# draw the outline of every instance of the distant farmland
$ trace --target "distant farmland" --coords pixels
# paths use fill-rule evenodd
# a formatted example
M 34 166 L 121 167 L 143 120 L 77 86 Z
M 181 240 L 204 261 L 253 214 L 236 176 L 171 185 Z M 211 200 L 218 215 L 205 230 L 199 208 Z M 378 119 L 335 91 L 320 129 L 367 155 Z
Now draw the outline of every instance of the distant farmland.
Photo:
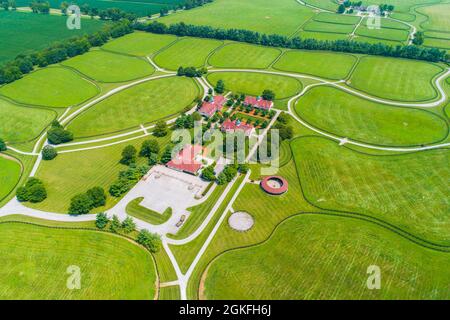
M 104 22 L 98 20 L 82 19 L 81 30 L 68 30 L 66 26 L 66 17 L 53 15 L 42 15 L 40 14 L 0 11 L 0 43 L 5 44 L 0 51 L 0 64 L 13 59 L 19 54 L 42 49 L 54 42 L 75 36 L 92 33 L 100 29 Z

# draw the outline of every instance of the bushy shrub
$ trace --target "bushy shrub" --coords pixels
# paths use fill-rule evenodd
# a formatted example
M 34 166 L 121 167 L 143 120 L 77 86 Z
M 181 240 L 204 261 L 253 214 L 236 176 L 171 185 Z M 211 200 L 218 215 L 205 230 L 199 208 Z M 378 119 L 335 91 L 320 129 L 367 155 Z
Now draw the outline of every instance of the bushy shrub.
M 98 213 L 96 216 L 96 221 L 95 223 L 97 228 L 102 229 L 104 229 L 107 225 L 109 221 L 109 220 L 106 214 L 104 213 Z
M 71 199 L 71 201 L 69 209 L 69 214 L 72 215 L 80 215 L 89 213 L 90 211 L 93 207 L 93 203 L 90 197 L 85 193 L 81 194 L 79 194 L 75 196 Z
M 7 147 L 5 142 L 1 139 L 0 140 L 0 152 L 8 150 L 7 149 Z
M 53 160 L 58 154 L 55 148 L 49 145 L 48 145 L 44 147 L 42 151 L 42 159 L 45 160 Z
M 44 185 L 42 181 L 36 178 L 29 178 L 25 186 L 19 187 L 16 192 L 16 196 L 19 202 L 25 202 L 30 201 L 28 202 L 36 203 L 41 202 L 47 198 L 47 193 Z
M 136 157 L 137 151 L 135 147 L 131 145 L 129 145 L 125 147 L 122 152 L 122 157 L 120 161 L 121 164 L 128 165 L 134 164 L 136 161 Z

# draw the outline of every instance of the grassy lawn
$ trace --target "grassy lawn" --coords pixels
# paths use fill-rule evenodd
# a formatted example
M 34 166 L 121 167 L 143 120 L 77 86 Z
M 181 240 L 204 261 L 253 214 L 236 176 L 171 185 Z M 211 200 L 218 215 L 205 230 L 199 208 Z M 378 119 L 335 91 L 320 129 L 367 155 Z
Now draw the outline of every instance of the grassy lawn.
M 407 12 L 414 6 L 422 4 L 437 3 L 443 0 L 392 0 L 388 3 L 395 6 L 394 12 Z M 363 3 L 365 5 L 378 5 L 385 4 L 385 0 L 364 0 Z
M 159 66 L 171 70 L 177 70 L 180 66 L 187 67 L 201 67 L 205 65 L 208 55 L 217 48 L 222 45 L 222 41 L 194 38 L 184 38 L 165 49 L 156 55 L 154 59 L 155 63 Z
M 433 30 L 443 32 L 450 32 L 450 18 L 449 20 L 450 3 L 441 4 L 430 6 L 420 7 L 417 11 L 427 16 L 428 20 L 420 25 L 424 28 L 428 30 Z
M 355 16 L 343 15 L 325 12 L 321 12 L 314 16 L 313 20 L 316 21 L 330 23 L 342 24 L 355 25 L 359 22 L 360 18 Z M 335 3 L 334 5 L 335 9 L 337 9 L 337 5 Z M 308 0 L 307 2 L 309 5 L 311 0 Z M 313 5 L 317 5 L 312 3 L 311 3 Z
M 443 70 L 441 68 L 430 63 L 410 60 L 399 59 L 379 57 L 363 57 L 353 73 L 351 80 L 351 86 L 372 95 L 387 99 L 403 101 L 423 101 L 432 99 L 436 97 L 437 93 L 432 84 L 433 77 Z
M 67 17 L 51 15 L 36 14 L 8 11 L 1 10 L 0 13 L 0 43 L 5 44 L 0 51 L 0 65 L 7 61 L 11 60 L 21 53 L 29 53 L 33 51 L 43 49 L 55 42 L 75 36 L 92 33 L 99 30 L 105 23 L 99 20 L 81 19 L 82 28 L 79 30 L 69 30 L 66 25 Z M 30 5 L 27 0 L 25 6 Z
M 34 72 L 10 84 L 8 84 L 0 88 L 0 94 L 1 94 L 21 103 L 35 105 L 54 107 L 66 107 L 79 104 L 95 96 L 98 92 L 97 87 L 81 77 L 74 71 L 60 67 L 48 67 Z
M 320 33 L 315 32 L 301 31 L 298 35 L 303 39 L 308 39 L 327 40 L 331 41 L 338 40 L 348 40 L 348 35 L 346 34 L 338 33 L 334 33 L 318 32 Z
M 9 142 L 19 142 L 32 139 L 38 136 L 41 132 L 56 116 L 56 112 L 51 110 L 35 108 L 28 108 L 13 104 L 0 98 L 0 119 L 2 119 L 0 123 L 0 138 Z
M 364 25 L 362 25 L 357 29 L 355 34 L 359 36 L 370 37 L 378 39 L 383 39 L 402 42 L 407 40 L 409 35 L 409 30 L 394 29 L 388 28 L 370 29 Z
M 352 67 L 358 59 L 355 56 L 348 54 L 314 51 L 315 52 L 307 51 L 287 51 L 274 66 L 278 70 L 308 74 L 336 80 L 343 79 L 347 77 Z
M 293 96 L 302 90 L 302 83 L 296 79 L 284 76 L 245 72 L 222 72 L 218 73 L 211 73 L 206 77 L 211 84 L 216 85 L 217 81 L 222 80 L 224 81 L 226 89 L 235 93 L 243 93 L 256 96 L 261 95 L 265 89 L 269 89 L 276 93 L 276 99 L 281 99 Z
M 169 24 L 179 22 L 198 25 L 206 25 L 230 29 L 231 28 L 245 29 L 270 34 L 292 35 L 300 25 L 314 15 L 313 10 L 304 6 L 300 5 L 296 2 L 291 0 L 277 0 L 276 3 L 271 0 L 217 0 L 212 3 L 199 8 L 178 13 L 159 19 L 162 22 Z
M 7 196 L 11 192 L 18 182 L 20 178 L 21 172 L 21 167 L 19 163 L 13 160 L 4 157 L 0 155 L 0 200 Z
M 126 170 L 127 167 L 119 163 L 123 148 L 129 144 L 133 145 L 139 150 L 143 141 L 152 137 L 146 137 L 115 145 L 98 149 L 69 153 L 59 154 L 54 160 L 42 162 L 36 176 L 44 182 L 49 197 L 41 203 L 27 205 L 34 208 L 51 212 L 66 213 L 70 204 L 71 198 L 77 194 L 84 192 L 93 187 L 98 186 L 104 188 L 107 193 L 110 186 L 117 178 L 119 171 Z M 92 212 L 101 212 L 114 206 L 119 201 L 108 194 L 106 206 L 97 209 Z M 163 146 L 169 141 L 170 137 L 159 138 L 160 145 Z M 139 164 L 147 163 L 146 158 L 138 158 Z
M 152 55 L 163 48 L 176 41 L 177 37 L 170 35 L 164 35 L 154 34 L 143 32 L 135 32 L 108 42 L 102 48 L 112 51 L 120 53 L 128 54 L 136 56 L 147 56 Z
M 136 199 L 127 204 L 126 210 L 127 214 L 147 222 L 154 225 L 158 225 L 166 222 L 172 215 L 172 208 L 165 209 L 167 210 L 162 214 L 146 208 L 140 205 L 140 204 L 144 198 L 141 197 Z
M 448 133 L 448 126 L 445 120 L 428 111 L 421 109 L 394 107 L 373 102 L 351 95 L 335 88 L 322 86 L 313 88 L 297 102 L 295 110 L 300 117 L 314 126 L 337 135 L 373 144 L 397 146 L 405 146 L 429 144 L 445 139 Z
M 130 128 L 161 119 L 178 113 L 188 106 L 191 105 L 200 92 L 193 79 L 178 77 L 170 77 L 161 79 L 153 80 L 137 85 L 113 95 L 93 106 L 73 120 L 69 125 L 69 127 L 76 137 L 92 136 L 102 134 L 114 132 Z
M 0 224 L 0 262 L 3 267 L 0 273 L 0 296 L 5 299 L 153 299 L 155 294 L 156 271 L 152 257 L 147 251 L 120 237 L 104 233 L 93 231 L 56 229 L 15 223 Z M 81 290 L 69 290 L 66 285 L 70 275 L 67 271 L 68 266 L 79 266 L 81 273 Z
M 160 288 L 159 295 L 159 300 L 180 300 L 180 289 L 178 285 L 175 286 L 165 287 Z
M 448 254 L 432 251 L 416 245 L 408 240 L 375 225 L 346 218 L 315 215 L 307 215 L 292 218 L 281 224 L 273 235 L 264 244 L 225 253 L 212 263 L 206 276 L 204 296 L 209 299 L 434 299 L 447 299 L 450 293 L 448 286 L 449 270 L 446 266 L 450 263 Z M 368 290 L 366 283 L 368 278 L 367 269 L 369 265 L 377 265 L 381 271 L 381 290 Z
M 97 50 L 72 58 L 62 63 L 65 65 L 73 68 L 93 79 L 102 82 L 122 82 L 142 78 L 150 75 L 155 71 L 151 64 L 143 59 L 107 52 L 105 51 Z
M 239 68 L 262 69 L 268 68 L 273 61 L 281 54 L 281 50 L 278 49 L 239 43 L 233 43 L 224 46 L 213 54 L 209 59 L 208 63 L 215 67 L 224 68 Z
M 353 25 L 343 24 L 327 23 L 311 20 L 302 27 L 303 30 L 313 32 L 322 32 L 337 33 L 348 34 L 352 32 L 354 28 L 354 26 Z
M 430 38 L 425 38 L 423 46 L 434 47 L 449 50 L 450 50 L 450 39 L 446 39 Z
M 450 169 L 448 165 L 450 158 L 449 150 L 441 149 L 408 154 L 379 156 L 366 154 L 353 151 L 325 138 L 310 137 L 295 139 L 291 145 L 305 196 L 310 201 L 317 206 L 325 209 L 350 211 L 375 217 L 388 222 L 423 239 L 450 246 L 450 219 L 448 215 L 450 204 L 448 200 Z

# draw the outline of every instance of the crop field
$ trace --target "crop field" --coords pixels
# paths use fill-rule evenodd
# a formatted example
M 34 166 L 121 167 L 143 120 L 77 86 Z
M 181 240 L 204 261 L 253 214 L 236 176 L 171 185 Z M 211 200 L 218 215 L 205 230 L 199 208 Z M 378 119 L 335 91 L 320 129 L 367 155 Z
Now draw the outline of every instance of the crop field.
M 70 2 L 79 5 L 88 4 L 92 8 L 96 8 L 100 10 L 111 8 L 116 8 L 120 9 L 124 11 L 135 13 L 139 16 L 147 16 L 153 14 L 159 13 L 161 9 L 165 8 L 170 9 L 176 4 L 182 2 L 178 0 L 137 0 L 132 1 L 128 0 L 116 0 L 112 1 L 106 0 L 74 0 Z M 61 4 L 64 0 L 49 0 L 50 6 L 53 8 L 59 9 Z M 29 6 L 29 1 L 25 0 L 17 0 L 16 2 L 18 6 Z
M 243 93 L 256 96 L 261 95 L 265 89 L 272 89 L 276 95 L 275 99 L 282 99 L 293 96 L 301 91 L 302 87 L 303 87 L 301 82 L 293 78 L 283 76 L 246 72 L 219 72 L 209 74 L 207 78 L 211 84 L 216 85 L 217 81 L 222 80 L 224 81 L 226 89 L 235 93 Z
M 298 115 L 304 120 L 316 127 L 343 137 L 368 143 L 381 145 L 404 146 L 431 144 L 445 139 L 448 133 L 448 126 L 445 120 L 428 111 L 418 109 L 406 108 L 384 105 L 359 98 L 332 87 L 322 87 L 311 88 L 298 102 L 295 108 Z
M 73 120 L 69 125 L 69 129 L 73 132 L 76 137 L 81 137 L 90 136 L 114 132 L 130 128 L 158 120 L 168 116 L 182 112 L 185 108 L 191 105 L 199 94 L 199 89 L 193 80 L 187 78 L 173 77 L 153 80 L 135 86 L 120 92 L 98 103 Z M 173 97 L 176 91 L 176 98 Z
M 209 299 L 422 299 L 447 299 L 450 293 L 448 286 L 449 269 L 445 267 L 450 263 L 448 254 L 430 251 L 375 225 L 346 218 L 316 215 L 300 215 L 283 222 L 269 239 L 261 245 L 227 252 L 217 258 L 209 268 L 204 285 L 203 297 Z M 383 290 L 368 290 L 366 285 L 367 269 L 371 265 L 379 265 L 383 275 Z
M 47 109 L 33 108 L 28 108 L 13 104 L 0 98 L 0 119 L 3 119 L 0 123 L 0 137 L 6 141 L 11 142 L 21 142 L 32 139 L 38 136 L 41 132 L 56 116 L 56 112 Z
M 81 21 L 82 29 L 78 30 L 68 30 L 66 24 L 67 17 L 51 15 L 43 15 L 8 11 L 8 12 L 2 10 L 0 13 L 0 43 L 7 43 L 7 46 L 2 46 L 0 53 L 0 65 L 15 58 L 18 54 L 27 53 L 45 48 L 54 42 L 75 36 L 92 33 L 100 29 L 104 23 L 98 20 L 84 19 Z M 27 7 L 30 1 L 26 1 Z
M 279 57 L 282 52 L 278 49 L 239 43 L 233 43 L 224 46 L 215 52 L 209 59 L 208 63 L 214 67 L 223 68 L 239 68 L 262 69 L 268 68 L 272 62 L 273 62 Z
M 274 68 L 284 71 L 308 74 L 325 78 L 337 80 L 344 79 L 348 76 L 350 71 L 357 60 L 355 56 L 348 54 L 333 53 L 329 52 L 307 51 L 288 51 L 274 64 Z
M 102 47 L 103 49 L 115 52 L 137 56 L 148 56 L 152 55 L 177 40 L 177 37 L 169 35 L 161 35 L 142 32 L 134 32 L 134 33 L 123 36 L 107 43 Z
M 5 299 L 147 299 L 153 299 L 155 294 L 156 271 L 152 257 L 146 250 L 120 237 L 94 231 L 58 229 L 15 223 L 2 223 L 0 227 L 0 262 L 3 267 L 0 272 L 0 298 Z M 78 266 L 82 273 L 81 289 L 77 290 L 68 290 L 66 283 L 69 275 L 66 270 L 71 266 Z
M 122 82 L 142 78 L 151 75 L 154 71 L 154 69 L 149 62 L 142 59 L 98 50 L 99 51 L 92 51 L 65 61 L 63 65 L 71 67 L 79 71 L 85 75 L 97 81 L 104 82 Z
M 450 153 L 448 149 L 441 149 L 415 153 L 384 156 L 379 156 L 360 153 L 341 147 L 336 143 L 324 138 L 298 138 L 291 145 L 305 196 L 312 204 L 325 209 L 338 209 L 373 216 L 393 224 L 424 239 L 446 245 L 450 245 L 450 220 L 448 216 L 450 205 L 446 196 L 450 191 L 448 182 L 450 171 L 448 164 L 450 160 Z
M 160 53 L 155 56 L 155 62 L 162 67 L 171 70 L 177 70 L 180 66 L 187 67 L 201 67 L 205 65 L 208 55 L 214 50 L 222 45 L 221 41 L 205 39 L 191 38 L 185 38 L 175 43 Z
M 299 5 L 296 1 L 288 0 L 277 0 L 275 7 L 273 0 L 217 0 L 212 3 L 196 9 L 185 11 L 164 17 L 159 21 L 169 24 L 181 22 L 198 25 L 207 25 L 215 27 L 245 29 L 270 34 L 275 34 L 290 35 L 294 34 L 300 25 L 313 16 L 314 12 L 309 8 Z
M 450 5 L 449 3 L 445 4 L 440 4 L 418 8 L 417 11 L 427 16 L 428 20 L 421 25 L 424 29 L 429 30 L 433 30 L 441 32 L 450 32 L 450 21 L 449 17 Z
M 393 100 L 410 101 L 421 101 L 433 99 L 438 95 L 431 82 L 436 75 L 443 70 L 439 67 L 430 63 L 408 60 L 377 57 L 363 57 L 360 61 L 351 78 L 351 86 L 355 88 L 379 97 Z
M 21 167 L 19 163 L 13 160 L 0 156 L 0 200 L 9 194 L 15 186 L 19 180 L 21 173 Z
M 0 88 L 0 94 L 12 99 L 20 103 L 43 106 L 54 107 L 66 107 L 79 104 L 95 96 L 99 92 L 96 86 L 79 76 L 76 72 L 66 68 L 58 67 L 49 67 L 34 72 L 27 75 L 21 79 Z

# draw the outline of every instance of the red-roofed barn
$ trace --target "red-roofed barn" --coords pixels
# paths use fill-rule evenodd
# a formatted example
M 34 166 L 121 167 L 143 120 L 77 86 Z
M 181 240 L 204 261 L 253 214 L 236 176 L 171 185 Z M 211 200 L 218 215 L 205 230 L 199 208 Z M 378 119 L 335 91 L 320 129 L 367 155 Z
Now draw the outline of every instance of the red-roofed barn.
M 217 112 L 221 110 L 226 101 L 225 97 L 223 96 L 214 96 L 216 97 L 212 97 L 210 101 L 204 101 L 201 108 L 199 109 L 199 113 L 207 117 L 211 117 Z
M 273 106 L 274 105 L 272 101 L 261 99 L 263 98 L 259 97 L 246 96 L 244 103 L 244 105 L 250 106 L 256 108 L 266 110 L 270 110 Z
M 166 164 L 166 166 L 172 169 L 196 175 L 202 167 L 201 161 L 197 161 L 196 158 L 203 153 L 204 148 L 199 145 L 186 145 L 173 159 Z

